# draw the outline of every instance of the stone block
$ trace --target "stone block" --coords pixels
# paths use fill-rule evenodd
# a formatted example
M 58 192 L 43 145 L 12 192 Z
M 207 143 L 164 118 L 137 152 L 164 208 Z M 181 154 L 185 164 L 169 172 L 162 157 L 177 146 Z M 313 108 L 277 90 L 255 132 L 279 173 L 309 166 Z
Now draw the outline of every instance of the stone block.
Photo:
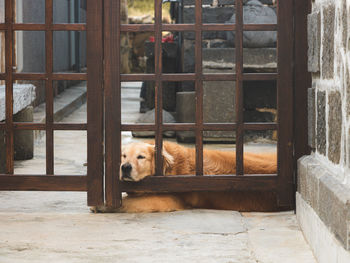
M 177 122 L 182 123 L 195 123 L 195 116 L 196 110 L 195 99 L 196 97 L 195 92 L 177 92 L 176 97 L 177 104 L 176 107 L 176 116 Z M 177 140 L 180 142 L 188 143 L 196 141 L 195 140 L 195 133 L 192 131 L 177 131 L 176 134 Z
M 202 19 L 203 23 L 224 23 L 230 19 L 232 15 L 235 11 L 234 7 L 231 6 L 227 7 L 221 6 L 217 6 L 219 7 L 203 7 L 202 10 Z M 193 6 L 187 7 L 185 6 L 183 10 L 183 23 L 195 23 L 195 9 Z
M 309 156 L 303 156 L 302 158 L 298 159 L 297 172 L 298 176 L 297 181 L 297 190 L 303 198 L 304 200 L 306 197 L 306 183 L 307 171 L 308 159 L 311 157 Z
M 255 72 L 259 72 L 259 70 L 264 73 L 269 72 L 276 72 L 277 66 L 277 53 L 276 48 L 244 48 L 243 50 L 243 54 L 244 68 L 247 69 L 254 70 Z
M 347 134 L 348 132 L 348 139 L 347 143 L 344 143 L 345 153 L 345 158 L 347 167 L 349 167 L 350 169 L 350 129 L 349 127 Z
M 345 67 L 344 83 L 347 96 L 346 97 L 346 108 L 347 116 L 350 117 L 350 62 L 349 60 Z
M 217 4 L 220 5 L 233 5 L 235 4 L 235 0 L 217 0 Z M 183 2 L 185 6 L 190 5 L 195 5 L 195 1 L 197 0 L 184 0 L 184 2 Z M 202 0 L 202 5 L 212 5 L 215 1 L 216 0 Z M 265 4 L 272 4 L 272 0 L 261 0 L 259 1 Z M 245 4 L 250 0 L 243 0 L 243 4 Z
M 203 31 L 202 35 L 202 39 L 205 41 L 206 40 L 212 40 L 219 39 L 222 41 L 226 41 L 226 32 L 224 31 Z M 187 40 L 195 40 L 195 33 L 193 32 L 185 32 L 184 35 L 184 39 Z
M 348 231 L 349 233 L 350 213 L 350 193 L 349 189 L 338 181 L 329 173 L 325 173 L 325 175 L 320 178 L 319 185 L 319 215 L 321 219 L 327 226 L 330 230 L 341 243 L 345 249 L 349 249 L 349 238 Z
M 296 213 L 299 224 L 304 236 L 314 255 L 315 259 L 310 260 L 313 262 L 324 263 L 346 263 L 350 262 L 350 252 L 343 248 L 342 244 L 335 239 L 333 234 L 329 230 L 312 208 L 305 202 L 301 196 L 297 192 L 296 197 Z M 301 262 L 305 262 L 302 259 Z
M 321 58 L 322 62 L 322 69 L 321 67 L 322 78 L 327 79 L 332 79 L 334 74 L 334 35 L 335 8 L 334 4 L 332 3 L 323 6 L 323 22 L 322 47 L 322 54 Z
M 305 202 L 309 204 L 332 234 L 338 239 L 343 247 L 348 250 L 350 249 L 349 242 L 350 238 L 349 234 L 350 226 L 350 190 L 348 186 L 342 183 L 335 178 L 336 175 L 331 173 L 326 167 L 313 156 L 305 156 L 298 160 L 298 191 Z
M 36 97 L 35 91 L 36 87 L 31 84 L 14 84 L 13 87 L 13 103 L 14 101 L 13 110 L 13 114 L 15 114 L 19 112 L 28 106 L 34 101 Z M 5 85 L 0 85 L 0 121 L 3 121 L 5 118 Z
M 151 109 L 153 110 L 148 111 L 144 114 L 141 115 L 136 122 L 136 123 L 155 124 L 155 109 Z M 135 137 L 154 137 L 155 133 L 154 131 L 133 131 L 132 134 Z M 163 123 L 174 123 L 176 122 L 173 116 L 168 112 L 164 110 L 162 112 Z M 173 137 L 175 136 L 175 132 L 173 131 L 163 131 L 163 136 L 166 137 Z
M 326 115 L 325 108 L 326 104 L 325 92 L 323 91 L 318 91 L 317 94 L 317 121 L 316 128 L 317 126 L 316 135 L 316 145 L 317 151 L 321 154 L 326 155 Z
M 203 66 L 204 70 L 206 73 L 206 69 L 213 69 L 217 70 L 217 73 L 224 73 L 219 71 L 220 70 L 235 69 L 235 49 L 231 48 L 204 48 L 203 50 L 202 48 Z
M 306 185 L 306 199 L 310 205 L 318 214 L 319 211 L 319 181 L 321 177 L 325 174 L 325 169 L 319 165 L 320 164 L 316 162 L 314 163 L 309 163 L 307 168 Z
M 203 119 L 204 123 L 231 123 L 235 122 L 235 90 L 236 90 L 234 81 L 204 81 L 203 84 Z M 205 141 L 235 141 L 235 132 L 219 131 L 204 131 L 203 136 Z
M 316 185 L 315 187 L 314 184 L 310 184 L 310 182 L 312 182 L 311 176 L 314 176 L 314 172 L 313 174 L 314 168 L 318 163 L 312 156 L 306 155 L 308 156 L 304 156 L 298 160 L 297 172 L 298 176 L 298 191 L 306 202 L 311 205 L 313 199 L 312 195 L 314 191 L 313 189 L 316 189 Z
M 277 53 L 275 48 L 243 48 L 244 68 L 253 72 L 276 72 L 277 66 Z M 230 69 L 235 70 L 235 48 L 202 48 L 203 63 L 203 67 L 204 73 L 208 69 Z M 190 40 L 184 40 L 184 48 L 183 52 L 184 56 L 183 63 L 183 72 L 194 72 L 195 65 L 194 52 L 194 43 Z
M 330 92 L 328 98 L 329 109 L 328 114 L 328 125 L 329 129 L 328 136 L 328 158 L 333 162 L 337 164 L 340 162 L 341 145 L 342 123 L 342 101 L 341 94 L 337 91 L 333 92 Z
M 0 174 L 5 174 L 6 170 L 6 152 L 5 135 L 4 137 L 5 133 L 3 130 L 0 130 Z
M 244 65 L 243 65 L 245 69 L 254 69 L 257 73 L 260 70 L 266 73 L 267 71 L 275 72 L 277 67 L 277 54 L 275 48 L 243 48 Z M 203 48 L 202 52 L 203 60 L 203 68 L 222 69 L 235 69 L 235 48 Z
M 343 142 L 344 140 L 343 147 L 343 164 L 346 166 L 348 166 L 347 153 L 348 150 L 347 149 L 346 133 L 346 129 L 343 125 L 343 135 L 344 133 Z
M 195 103 L 196 99 L 196 95 L 194 91 L 192 92 L 177 92 L 177 96 L 176 100 L 177 100 L 176 114 L 176 118 L 177 122 L 182 123 L 195 123 L 196 117 L 195 112 L 196 114 L 196 107 Z
M 320 12 L 318 11 L 312 13 L 308 15 L 308 71 L 311 72 L 319 72 L 320 68 L 320 41 L 321 35 Z
M 16 130 L 14 133 L 14 159 L 17 160 L 26 160 L 31 159 L 33 158 L 34 144 L 34 135 L 32 130 Z M 33 108 L 32 106 L 28 106 L 23 110 L 19 112 L 13 116 L 13 121 L 16 122 L 33 122 Z
M 316 118 L 315 99 L 315 87 L 308 89 L 308 145 L 312 148 L 314 149 L 315 147 L 315 132 L 316 134 L 315 125 Z
M 340 16 L 342 28 L 341 27 L 342 35 L 342 44 L 344 49 L 346 49 L 348 33 L 348 24 L 349 16 L 347 8 L 346 0 L 342 0 L 341 8 L 341 12 Z
M 197 0 L 183 0 L 183 5 L 186 6 L 194 6 L 196 1 Z M 202 0 L 202 5 L 211 5 L 213 2 L 213 0 Z
M 184 72 L 192 73 L 195 69 L 195 53 L 194 42 L 191 40 L 186 40 L 185 38 L 183 48 L 183 56 L 182 67 Z
M 233 5 L 235 4 L 235 0 L 218 0 L 218 4 L 221 5 Z M 251 0 L 243 0 L 243 5 L 247 3 L 247 2 Z M 272 1 L 270 0 L 260 0 L 263 1 Z

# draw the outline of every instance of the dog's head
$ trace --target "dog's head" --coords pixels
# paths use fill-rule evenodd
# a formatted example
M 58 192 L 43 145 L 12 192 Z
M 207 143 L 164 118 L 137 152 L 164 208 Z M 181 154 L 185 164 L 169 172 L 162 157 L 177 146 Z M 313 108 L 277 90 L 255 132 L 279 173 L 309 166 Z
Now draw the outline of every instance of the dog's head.
M 147 177 L 155 174 L 155 146 L 147 143 L 132 143 L 127 145 L 122 148 L 121 164 L 120 169 L 120 180 L 129 181 L 139 181 Z M 163 146 L 162 152 L 163 158 L 163 174 L 166 174 L 167 169 L 171 166 L 174 160 L 172 155 L 167 152 Z

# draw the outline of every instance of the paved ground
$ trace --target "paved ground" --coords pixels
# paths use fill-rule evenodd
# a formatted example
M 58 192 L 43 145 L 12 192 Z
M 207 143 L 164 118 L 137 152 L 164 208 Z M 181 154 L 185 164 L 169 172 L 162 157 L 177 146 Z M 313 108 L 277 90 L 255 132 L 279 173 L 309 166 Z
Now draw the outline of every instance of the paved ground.
M 258 263 L 279 262 L 312 263 L 316 262 L 298 226 L 293 212 L 279 213 L 239 213 L 234 211 L 192 210 L 169 213 L 139 214 L 91 214 L 86 206 L 86 193 L 58 192 L 0 192 L 0 262 L 119 262 L 217 262 Z M 86 174 L 84 163 L 86 159 L 86 132 L 73 132 L 68 135 L 55 134 L 55 142 L 58 146 L 55 150 L 56 173 L 61 174 Z M 44 140 L 38 140 L 35 147 L 35 159 L 16 163 L 16 172 L 35 174 L 45 170 L 45 158 Z M 125 109 L 123 118 L 133 121 L 135 117 L 138 93 L 137 89 L 123 88 L 124 103 L 129 103 L 128 109 Z M 86 106 L 84 105 L 62 121 L 67 122 L 82 121 L 86 114 Z M 253 144 L 246 147 L 253 151 L 271 151 L 276 147 L 272 145 Z M 132 141 L 130 133 L 123 133 L 123 144 Z M 218 144 L 210 147 L 223 147 Z
M 315 263 L 313 256 L 298 227 L 295 216 L 292 212 L 282 213 L 240 213 L 233 211 L 192 210 L 169 213 L 137 214 L 91 214 L 86 207 L 86 193 L 32 192 L 0 192 L 0 262 L 95 262 L 235 262 L 239 263 L 276 262 Z

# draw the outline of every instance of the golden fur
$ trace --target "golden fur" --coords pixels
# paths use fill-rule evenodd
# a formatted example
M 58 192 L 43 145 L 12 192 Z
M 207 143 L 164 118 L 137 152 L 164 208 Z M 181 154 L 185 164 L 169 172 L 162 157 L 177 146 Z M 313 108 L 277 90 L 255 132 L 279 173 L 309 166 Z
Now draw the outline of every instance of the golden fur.
M 158 194 L 130 194 L 124 199 L 120 211 L 125 212 L 160 212 L 182 210 L 188 208 L 199 208 L 222 209 L 246 211 L 272 211 L 276 209 L 274 205 L 275 197 L 273 193 L 253 192 L 192 192 L 188 193 Z M 122 160 L 120 170 L 120 179 L 127 181 L 139 181 L 147 177 L 155 174 L 155 148 L 152 141 L 151 143 L 133 143 L 125 146 L 122 150 Z M 164 142 L 162 151 L 163 157 L 163 171 L 166 176 L 177 175 L 195 175 L 195 149 L 184 147 L 175 143 L 168 142 Z M 236 156 L 235 152 L 229 152 L 213 150 L 204 150 L 203 157 L 204 174 L 208 175 L 231 174 L 235 174 L 236 170 Z M 277 170 L 277 163 L 276 154 L 264 154 L 244 153 L 244 172 L 247 174 L 275 174 Z

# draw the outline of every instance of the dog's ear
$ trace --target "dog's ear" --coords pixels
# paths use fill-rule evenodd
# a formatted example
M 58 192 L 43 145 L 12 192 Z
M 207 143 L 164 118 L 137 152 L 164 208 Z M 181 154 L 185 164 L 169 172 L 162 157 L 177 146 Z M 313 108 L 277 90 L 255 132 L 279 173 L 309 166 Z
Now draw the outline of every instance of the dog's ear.
M 174 157 L 166 150 L 164 146 L 163 146 L 162 150 L 163 162 L 163 175 L 165 175 L 170 169 L 174 162 Z M 150 148 L 151 153 L 153 156 L 154 160 L 152 163 L 152 173 L 154 176 L 155 172 L 155 163 L 154 165 L 155 159 L 155 154 L 156 150 L 154 145 L 149 145 L 149 150 Z
M 162 150 L 163 162 L 163 174 L 166 175 L 166 174 L 170 169 L 171 167 L 174 163 L 174 157 L 167 151 L 166 150 L 164 146 Z

